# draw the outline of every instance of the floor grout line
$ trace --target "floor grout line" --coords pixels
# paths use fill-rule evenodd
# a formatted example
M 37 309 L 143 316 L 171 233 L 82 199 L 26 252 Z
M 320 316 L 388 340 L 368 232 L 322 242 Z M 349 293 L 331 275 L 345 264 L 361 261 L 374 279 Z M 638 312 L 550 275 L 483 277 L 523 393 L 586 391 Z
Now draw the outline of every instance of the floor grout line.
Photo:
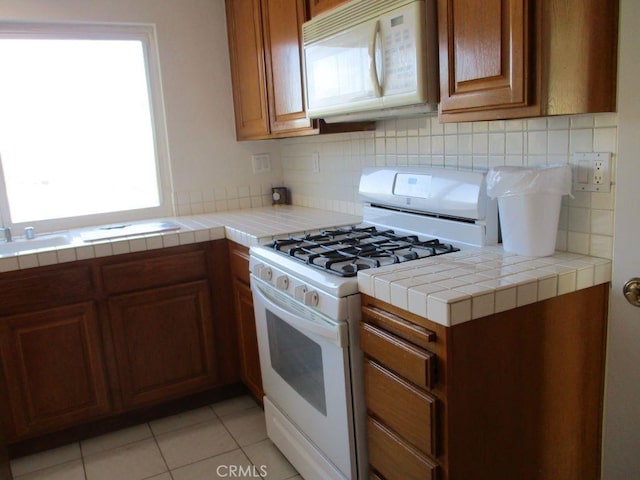
M 84 440 L 68 444 L 68 446 L 76 445 L 79 452 L 79 458 L 73 458 L 65 461 L 27 472 L 16 478 L 18 480 L 25 475 L 29 475 L 49 468 L 53 468 L 80 460 L 84 480 L 89 480 L 89 477 L 85 460 L 97 455 L 128 447 L 134 444 L 145 442 L 152 439 L 164 463 L 166 471 L 140 480 L 148 480 L 166 473 L 173 480 L 175 470 L 228 453 L 239 450 L 252 466 L 257 467 L 246 452 L 246 448 L 268 440 L 268 437 L 243 446 L 239 442 L 226 424 L 225 419 L 233 415 L 241 418 L 246 413 L 260 407 L 258 403 L 254 401 L 251 405 L 244 404 L 237 410 L 233 410 L 223 415 L 216 412 L 213 403 L 200 408 L 210 408 L 215 417 L 209 419 L 196 422 L 156 434 L 151 425 L 151 421 L 125 428 L 86 439 L 98 438 L 104 435 L 116 434 L 128 428 L 140 427 L 144 425 L 150 434 L 150 436 L 133 440 L 94 452 L 86 454 L 82 444 Z M 169 465 L 158 440 L 159 436 L 213 422 L 214 419 L 219 422 L 233 441 L 234 448 L 175 468 L 172 470 Z M 172 417 L 173 414 L 159 419 Z M 186 413 L 192 410 L 188 410 L 180 413 Z
M 161 448 L 156 436 L 155 432 L 154 432 L 150 422 L 147 422 L 147 425 L 151 433 L 151 435 L 163 461 L 164 462 L 167 469 L 166 471 L 168 472 L 172 480 L 174 478 L 171 474 L 171 470 Z

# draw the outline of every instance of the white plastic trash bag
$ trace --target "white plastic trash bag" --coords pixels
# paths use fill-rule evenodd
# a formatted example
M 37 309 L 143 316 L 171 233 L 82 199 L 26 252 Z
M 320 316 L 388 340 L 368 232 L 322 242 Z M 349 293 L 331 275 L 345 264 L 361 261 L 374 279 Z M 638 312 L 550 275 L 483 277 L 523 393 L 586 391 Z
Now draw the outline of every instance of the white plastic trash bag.
M 488 195 L 498 200 L 503 246 L 505 251 L 526 256 L 551 256 L 555 250 L 562 195 L 571 194 L 571 167 L 567 165 L 538 167 L 497 167 L 489 171 L 486 178 Z
M 572 182 L 570 165 L 552 165 L 554 166 L 530 167 L 519 167 L 511 166 L 495 167 L 489 171 L 486 178 L 487 186 L 487 193 L 491 198 L 538 193 L 549 193 L 561 195 L 570 194 Z

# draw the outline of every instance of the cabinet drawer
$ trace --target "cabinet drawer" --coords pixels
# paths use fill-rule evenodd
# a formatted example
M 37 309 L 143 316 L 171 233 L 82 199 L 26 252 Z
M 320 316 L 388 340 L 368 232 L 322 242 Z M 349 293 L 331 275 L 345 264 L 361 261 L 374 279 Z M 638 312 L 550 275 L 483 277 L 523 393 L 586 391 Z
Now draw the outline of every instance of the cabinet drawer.
M 368 323 L 376 326 L 412 343 L 424 348 L 429 348 L 429 344 L 435 342 L 436 338 L 436 333 L 422 326 L 410 322 L 392 313 L 377 308 L 372 306 L 365 306 L 362 308 L 363 320 Z
M 435 457 L 437 452 L 435 429 L 437 424 L 436 417 L 437 399 L 415 387 L 373 362 L 366 360 L 364 366 L 366 398 L 367 407 L 370 412 L 414 446 L 423 452 Z
M 84 264 L 78 266 L 55 266 L 30 269 L 22 271 L 3 273 L 0 279 L 0 292 L 2 292 L 2 301 L 0 305 L 0 315 L 6 315 L 26 310 L 28 311 L 87 300 L 95 294 L 95 286 L 91 266 Z
M 409 445 L 375 419 L 369 417 L 367 430 L 368 436 L 369 465 L 387 480 L 437 480 L 439 467 L 436 463 Z
M 419 386 L 431 389 L 435 381 L 435 370 L 436 356 L 429 351 L 421 349 L 370 324 L 361 323 L 360 333 L 362 350 L 369 356 L 377 360 L 391 370 L 397 373 Z
M 207 277 L 207 267 L 205 251 L 200 250 L 148 258 L 102 266 L 102 271 L 105 290 L 109 293 L 118 293 L 132 291 L 201 279 Z

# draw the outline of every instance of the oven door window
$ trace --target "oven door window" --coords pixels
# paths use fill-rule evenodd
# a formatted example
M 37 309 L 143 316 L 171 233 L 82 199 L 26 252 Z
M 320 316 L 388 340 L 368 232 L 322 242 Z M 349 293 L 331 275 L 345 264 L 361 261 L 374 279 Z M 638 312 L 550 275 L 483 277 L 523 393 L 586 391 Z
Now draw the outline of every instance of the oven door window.
M 283 380 L 287 382 L 295 391 L 324 416 L 327 414 L 322 353 L 321 346 L 291 326 L 267 309 L 266 314 L 269 346 L 271 366 Z

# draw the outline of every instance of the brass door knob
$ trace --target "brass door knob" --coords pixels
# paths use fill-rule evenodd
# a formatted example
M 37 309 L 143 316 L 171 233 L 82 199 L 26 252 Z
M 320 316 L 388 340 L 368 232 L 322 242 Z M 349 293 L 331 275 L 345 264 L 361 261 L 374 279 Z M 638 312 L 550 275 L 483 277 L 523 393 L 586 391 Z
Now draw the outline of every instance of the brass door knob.
M 628 302 L 636 307 L 640 307 L 640 278 L 636 277 L 631 279 L 624 285 L 623 290 L 624 295 Z

